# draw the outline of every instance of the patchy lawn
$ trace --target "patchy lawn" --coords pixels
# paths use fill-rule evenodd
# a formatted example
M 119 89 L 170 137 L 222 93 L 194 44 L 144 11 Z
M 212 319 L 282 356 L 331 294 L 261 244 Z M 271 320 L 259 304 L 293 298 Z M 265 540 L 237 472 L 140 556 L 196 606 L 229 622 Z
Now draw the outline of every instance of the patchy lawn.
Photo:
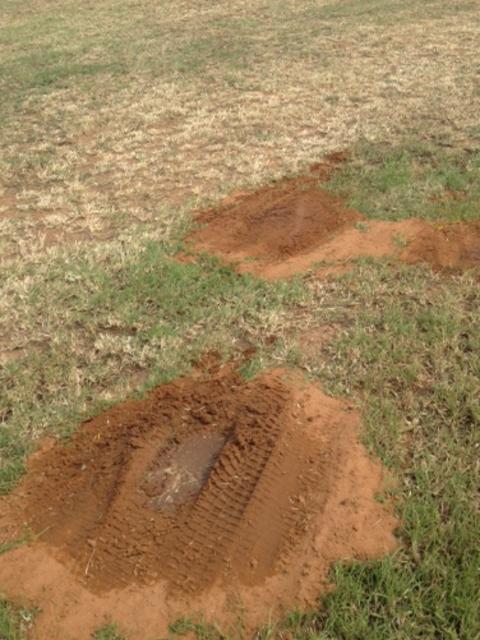
M 412 217 L 451 221 L 480 219 L 480 88 L 478 81 L 479 8 L 476 2 L 364 0 L 304 2 L 265 0 L 223 2 L 111 2 L 86 3 L 6 0 L 0 13 L 0 492 L 9 493 L 23 473 L 26 456 L 47 433 L 67 438 L 79 421 L 106 406 L 188 371 L 206 350 L 217 350 L 225 360 L 250 348 L 256 351 L 242 370 L 247 377 L 270 365 L 294 365 L 338 395 L 350 396 L 363 410 L 365 441 L 397 478 L 392 493 L 402 522 L 400 551 L 377 562 L 340 564 L 331 572 L 337 587 L 314 612 L 297 612 L 258 633 L 261 638 L 404 640 L 414 638 L 470 640 L 480 637 L 477 603 L 480 599 L 479 556 L 480 343 L 478 271 L 446 275 L 389 261 L 360 260 L 352 273 L 320 281 L 311 274 L 275 284 L 234 272 L 206 256 L 196 264 L 179 263 L 173 258 L 192 222 L 192 208 L 217 201 L 229 193 L 301 171 L 331 150 L 350 149 L 350 159 L 327 185 L 368 217 L 391 221 Z M 35 614 L 0 601 L 0 638 L 24 640 Z M 202 639 L 219 637 L 216 630 L 185 619 L 172 626 L 172 638 L 191 633 Z M 96 640 L 118 640 L 125 635 L 113 624 L 97 631 Z M 331 338 L 313 345 L 304 338 L 324 332 Z

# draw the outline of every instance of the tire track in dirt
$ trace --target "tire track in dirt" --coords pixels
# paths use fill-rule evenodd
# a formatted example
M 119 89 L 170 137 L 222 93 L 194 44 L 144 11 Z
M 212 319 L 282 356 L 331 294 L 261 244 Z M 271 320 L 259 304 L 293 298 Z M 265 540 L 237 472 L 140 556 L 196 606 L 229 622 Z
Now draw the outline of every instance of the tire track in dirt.
M 388 508 L 375 502 L 374 494 L 382 488 L 382 472 L 357 442 L 358 416 L 346 406 L 288 373 L 275 370 L 247 383 L 229 366 L 160 386 L 142 400 L 125 402 L 81 425 L 66 447 L 58 444 L 32 457 L 28 474 L 7 502 L 15 507 L 2 524 L 0 535 L 27 524 L 40 537 L 31 544 L 12 550 L 0 557 L 0 583 L 7 597 L 29 599 L 42 609 L 36 627 L 37 640 L 87 640 L 93 628 L 112 615 L 133 639 L 166 634 L 169 622 L 198 610 L 226 628 L 242 619 L 246 630 L 288 609 L 310 606 L 328 585 L 327 577 L 332 561 L 349 557 L 375 557 L 396 548 L 393 530 L 397 523 Z
M 187 514 L 178 531 L 172 534 L 172 544 L 165 549 L 171 560 L 167 565 L 171 571 L 171 578 L 178 588 L 196 592 L 205 581 L 213 582 L 216 574 L 223 568 L 233 571 L 246 582 L 252 583 L 271 572 L 286 546 L 294 519 L 289 501 L 301 488 L 300 471 L 294 459 L 300 450 L 288 446 L 277 417 L 281 412 L 281 405 L 286 399 L 279 393 L 276 413 L 261 423 L 255 415 L 235 431 L 225 446 L 205 486 L 202 490 L 192 510 Z M 288 478 L 284 469 L 289 468 Z M 283 490 L 279 496 L 278 487 Z

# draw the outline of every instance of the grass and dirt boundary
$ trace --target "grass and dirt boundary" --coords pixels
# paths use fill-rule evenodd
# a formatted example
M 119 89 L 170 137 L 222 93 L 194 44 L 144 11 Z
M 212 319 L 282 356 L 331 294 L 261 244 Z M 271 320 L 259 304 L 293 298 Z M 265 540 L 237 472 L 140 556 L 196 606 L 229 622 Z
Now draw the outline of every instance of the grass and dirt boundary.
M 242 371 L 247 377 L 272 364 L 299 367 L 333 394 L 351 397 L 363 411 L 365 442 L 398 479 L 392 493 L 402 523 L 400 551 L 380 561 L 338 564 L 331 571 L 337 586 L 314 612 L 290 614 L 284 621 L 258 632 L 260 637 L 339 639 L 479 638 L 478 467 L 480 411 L 480 339 L 478 270 L 446 275 L 385 260 L 360 260 L 349 274 L 322 281 L 310 274 L 275 284 L 237 273 L 205 255 L 198 263 L 179 263 L 173 259 L 192 223 L 191 210 L 217 201 L 231 191 L 256 186 L 284 175 L 298 173 L 330 151 L 349 148 L 351 157 L 326 185 L 369 218 L 393 220 L 419 216 L 440 222 L 478 220 L 480 204 L 480 92 L 477 56 L 480 18 L 476 2 L 368 0 L 364 2 L 164 2 L 47 3 L 7 0 L 0 13 L 1 158 L 0 223 L 0 491 L 5 494 L 15 486 L 38 439 L 50 434 L 67 438 L 79 422 L 115 402 L 186 373 L 206 351 L 216 351 L 226 360 L 251 349 L 255 353 Z M 24 640 L 35 614 L 1 600 L 0 638 Z M 172 627 L 172 637 L 192 632 L 198 638 L 219 638 L 217 630 L 184 619 Z M 302 348 L 309 332 L 332 332 L 336 333 L 316 350 Z M 98 640 L 124 639 L 114 621 L 95 635 Z

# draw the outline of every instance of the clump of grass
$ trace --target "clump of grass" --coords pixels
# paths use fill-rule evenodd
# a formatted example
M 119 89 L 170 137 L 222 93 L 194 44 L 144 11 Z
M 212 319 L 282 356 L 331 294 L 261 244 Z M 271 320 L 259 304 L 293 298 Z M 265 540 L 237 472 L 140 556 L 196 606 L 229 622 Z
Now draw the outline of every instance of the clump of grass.
M 34 611 L 22 608 L 16 608 L 6 601 L 0 598 L 0 636 L 1 640 L 26 640 L 28 632 L 31 628 L 35 615 Z
M 181 618 L 169 626 L 169 639 L 172 639 L 187 636 L 191 637 L 192 635 L 199 640 L 225 640 L 226 636 L 213 625 L 200 621 L 201 622 L 195 621 L 189 618 Z
M 92 640 L 126 640 L 125 636 L 119 632 L 117 625 L 113 624 L 109 624 L 97 630 L 92 636 Z

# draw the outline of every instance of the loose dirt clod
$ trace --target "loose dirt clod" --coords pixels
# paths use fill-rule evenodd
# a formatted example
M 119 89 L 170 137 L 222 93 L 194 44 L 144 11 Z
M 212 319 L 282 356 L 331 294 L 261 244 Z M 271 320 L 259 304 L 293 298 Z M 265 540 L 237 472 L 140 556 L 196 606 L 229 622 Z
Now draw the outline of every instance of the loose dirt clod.
M 418 219 L 408 219 L 397 222 L 368 220 L 358 212 L 346 207 L 341 199 L 324 190 L 318 189 L 319 181 L 326 175 L 313 171 L 309 176 L 284 181 L 251 194 L 240 194 L 238 198 L 229 199 L 219 211 L 210 210 L 199 215 L 198 222 L 204 225 L 190 236 L 194 251 L 210 252 L 226 262 L 235 263 L 238 271 L 251 272 L 269 279 L 286 277 L 307 270 L 316 263 L 325 263 L 318 273 L 321 276 L 344 271 L 345 264 L 361 257 L 394 257 L 409 263 L 425 262 L 438 269 L 462 269 L 480 266 L 480 226 L 479 222 L 465 223 L 432 223 Z
M 112 616 L 133 640 L 163 634 L 174 619 L 197 612 L 227 628 L 241 617 L 245 631 L 295 606 L 308 607 L 327 586 L 330 564 L 337 559 L 375 557 L 396 548 L 393 532 L 397 522 L 388 509 L 373 499 L 382 486 L 381 466 L 371 461 L 358 441 L 359 416 L 343 404 L 302 381 L 287 380 L 285 372 L 273 371 L 247 383 L 226 367 L 203 377 L 186 378 L 157 388 L 144 400 L 126 402 L 83 424 L 67 446 L 56 445 L 33 458 L 24 481 L 8 501 L 15 507 L 17 525 L 28 525 L 39 536 L 38 540 L 0 557 L 0 583 L 7 596 L 40 606 L 36 632 L 38 639 L 82 640 Z

